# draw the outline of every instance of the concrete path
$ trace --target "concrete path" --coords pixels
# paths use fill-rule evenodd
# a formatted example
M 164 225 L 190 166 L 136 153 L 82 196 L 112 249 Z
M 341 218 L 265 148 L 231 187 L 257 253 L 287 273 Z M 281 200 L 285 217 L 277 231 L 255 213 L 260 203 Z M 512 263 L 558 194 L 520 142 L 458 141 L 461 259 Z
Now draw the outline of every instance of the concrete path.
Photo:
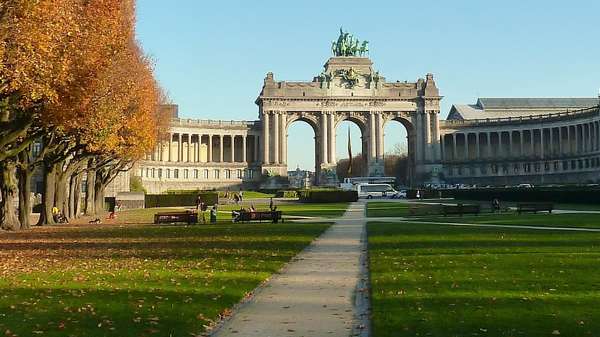
M 281 274 L 276 275 L 247 303 L 241 306 L 231 319 L 226 322 L 211 336 L 286 337 L 332 336 L 333 337 L 364 336 L 363 324 L 368 330 L 368 325 L 358 319 L 368 317 L 359 313 L 367 308 L 355 308 L 355 293 L 365 279 L 364 258 L 366 251 L 366 243 L 364 214 L 365 202 L 351 203 L 343 217 L 337 220 L 335 224 L 295 258 Z

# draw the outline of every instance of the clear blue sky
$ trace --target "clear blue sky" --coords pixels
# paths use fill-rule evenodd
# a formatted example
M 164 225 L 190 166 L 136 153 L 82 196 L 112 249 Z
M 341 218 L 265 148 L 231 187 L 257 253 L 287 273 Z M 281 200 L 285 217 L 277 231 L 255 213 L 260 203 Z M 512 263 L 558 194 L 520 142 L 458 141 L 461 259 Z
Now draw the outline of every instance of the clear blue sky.
M 138 0 L 138 36 L 144 48 L 156 60 L 156 76 L 178 106 L 182 117 L 196 118 L 253 120 L 258 118 L 254 101 L 260 90 L 265 73 L 273 71 L 277 80 L 310 80 L 322 70 L 322 66 L 330 55 L 330 42 L 336 39 L 340 25 L 361 39 L 370 41 L 371 56 L 377 70 L 389 80 L 413 81 L 429 72 L 433 73 L 443 96 L 442 117 L 446 116 L 451 105 L 457 103 L 474 103 L 477 97 L 592 97 L 597 95 L 600 82 L 600 1 L 512 1 L 335 1 L 214 1 L 180 0 L 174 1 Z M 314 153 L 305 150 L 305 139 L 312 139 L 312 132 L 308 126 L 295 123 L 290 130 L 289 167 L 312 168 Z M 399 125 L 386 130 L 386 149 L 404 140 L 403 129 Z M 345 155 L 346 125 L 338 129 L 338 157 Z M 353 147 L 358 150 L 358 128 L 353 128 Z

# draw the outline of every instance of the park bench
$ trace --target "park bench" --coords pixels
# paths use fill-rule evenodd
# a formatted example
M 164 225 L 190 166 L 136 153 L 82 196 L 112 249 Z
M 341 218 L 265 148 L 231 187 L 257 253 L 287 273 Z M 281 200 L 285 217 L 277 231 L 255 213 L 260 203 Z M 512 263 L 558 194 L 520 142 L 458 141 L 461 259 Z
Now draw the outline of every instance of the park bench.
M 154 215 L 154 224 L 167 223 L 183 223 L 192 224 L 197 223 L 197 214 L 192 211 L 180 211 L 176 212 L 159 212 Z
M 238 214 L 234 216 L 234 222 L 242 222 L 240 223 L 255 221 L 260 221 L 258 222 L 266 221 L 270 221 L 274 223 L 278 223 L 279 221 L 283 222 L 282 213 L 281 211 L 256 211 L 252 212 L 244 211 L 238 211 L 237 210 Z
M 517 206 L 517 213 L 519 214 L 527 212 L 537 213 L 538 212 L 546 212 L 551 213 L 553 209 L 553 204 L 551 203 L 518 203 Z
M 473 214 L 478 215 L 481 211 L 481 206 L 477 204 L 459 204 L 457 205 L 442 205 L 442 213 L 444 216 L 451 215 L 459 215 L 461 216 L 465 214 Z

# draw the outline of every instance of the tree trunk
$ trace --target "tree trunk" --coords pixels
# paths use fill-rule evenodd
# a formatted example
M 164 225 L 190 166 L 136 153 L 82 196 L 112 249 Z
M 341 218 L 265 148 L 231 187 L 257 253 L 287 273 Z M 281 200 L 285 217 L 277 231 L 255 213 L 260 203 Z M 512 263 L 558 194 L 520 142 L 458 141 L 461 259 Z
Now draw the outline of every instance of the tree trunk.
M 19 220 L 21 225 L 21 229 L 30 229 L 30 218 L 32 210 L 31 197 L 31 174 L 28 163 L 24 163 L 18 170 L 19 194 Z
M 94 205 L 96 212 L 96 214 L 102 214 L 104 211 L 104 190 L 105 186 L 98 180 L 100 179 L 96 179 L 96 183 L 94 187 Z
M 73 208 L 73 213 L 74 218 L 79 218 L 79 217 L 81 213 L 81 190 L 82 178 L 81 173 L 80 173 L 75 176 L 74 182 L 73 197 L 74 201 Z
M 67 192 L 68 186 L 67 182 L 68 172 L 63 171 L 64 167 L 64 162 L 61 162 L 55 165 L 56 178 L 55 181 L 55 190 L 54 205 L 59 208 L 59 211 L 66 216 L 68 213 Z
M 94 168 L 95 163 L 92 158 L 88 163 L 88 169 L 86 175 L 87 176 L 86 181 L 86 187 L 85 208 L 84 213 L 88 216 L 92 216 L 96 215 L 95 202 L 95 187 L 96 171 Z
M 16 166 L 14 162 L 7 160 L 0 162 L 0 228 L 7 230 L 18 230 L 21 228 L 14 204 L 15 198 L 17 194 L 16 173 Z
M 43 178 L 44 192 L 42 195 L 42 208 L 40 213 L 40 217 L 38 222 L 38 226 L 55 224 L 52 213 L 52 209 L 54 205 L 55 196 L 56 166 L 52 165 L 45 165 L 44 173 Z

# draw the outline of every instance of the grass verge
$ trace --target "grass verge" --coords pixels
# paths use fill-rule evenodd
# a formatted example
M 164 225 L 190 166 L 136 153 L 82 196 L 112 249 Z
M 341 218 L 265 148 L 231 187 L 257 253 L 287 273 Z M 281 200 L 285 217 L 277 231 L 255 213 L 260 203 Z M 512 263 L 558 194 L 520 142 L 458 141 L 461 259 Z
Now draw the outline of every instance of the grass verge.
M 462 228 L 417 224 L 370 223 L 368 227 L 373 315 L 373 335 L 377 337 L 398 336 L 488 336 L 492 337 L 521 336 L 595 336 L 600 329 L 600 309 L 596 304 L 600 299 L 600 271 L 597 267 L 600 257 L 600 234 L 586 233 L 545 232 L 516 229 Z
M 18 233 L 5 233 L 0 236 L 0 330 L 7 336 L 195 336 L 242 299 L 259 284 L 280 268 L 328 227 L 328 224 L 228 224 L 197 226 L 119 226 L 97 225 L 44 228 Z

